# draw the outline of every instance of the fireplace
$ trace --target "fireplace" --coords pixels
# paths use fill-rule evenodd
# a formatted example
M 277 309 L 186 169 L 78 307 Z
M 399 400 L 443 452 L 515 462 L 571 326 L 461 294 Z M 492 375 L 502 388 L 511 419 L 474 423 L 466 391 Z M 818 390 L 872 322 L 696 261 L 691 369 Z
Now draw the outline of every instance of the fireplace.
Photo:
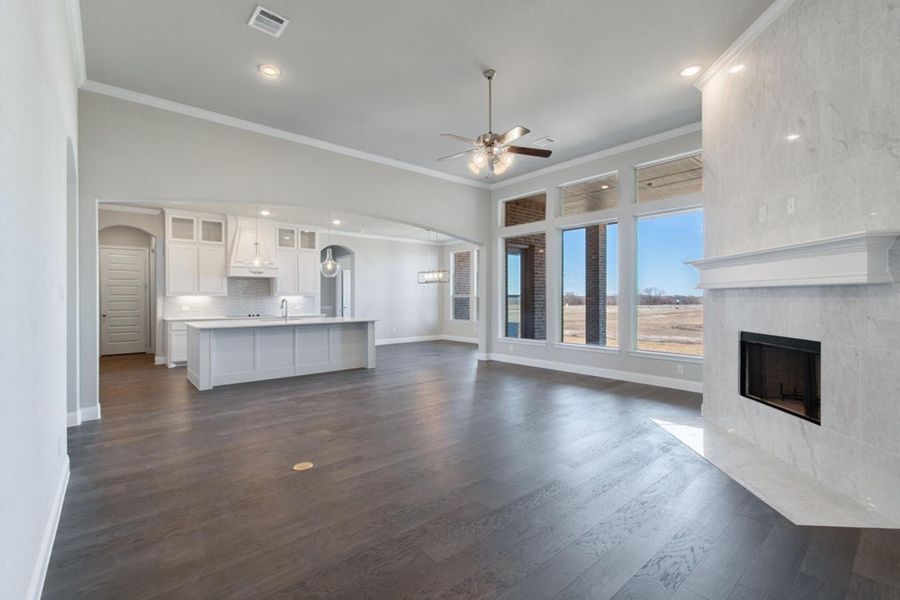
M 740 359 L 740 394 L 745 397 L 757 401 L 820 425 L 820 382 L 821 362 L 820 343 L 808 340 L 788 338 L 741 331 L 740 338 L 741 350 Z

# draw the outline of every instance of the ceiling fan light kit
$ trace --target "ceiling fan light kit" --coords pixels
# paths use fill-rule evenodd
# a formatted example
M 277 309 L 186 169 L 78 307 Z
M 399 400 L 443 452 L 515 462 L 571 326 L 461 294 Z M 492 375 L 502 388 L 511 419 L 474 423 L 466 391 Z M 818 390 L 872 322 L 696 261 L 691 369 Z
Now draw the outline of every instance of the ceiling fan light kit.
M 492 69 L 483 70 L 483 75 L 488 81 L 488 131 L 474 139 L 447 133 L 440 135 L 474 145 L 472 149 L 436 159 L 443 160 L 464 156 L 469 156 L 468 167 L 473 174 L 478 175 L 486 167 L 491 174 L 501 175 L 513 164 L 516 154 L 546 158 L 553 153 L 549 150 L 510 145 L 513 141 L 527 134 L 531 131 L 523 126 L 515 126 L 503 134 L 497 134 L 492 131 L 492 82 L 496 75 L 496 71 Z

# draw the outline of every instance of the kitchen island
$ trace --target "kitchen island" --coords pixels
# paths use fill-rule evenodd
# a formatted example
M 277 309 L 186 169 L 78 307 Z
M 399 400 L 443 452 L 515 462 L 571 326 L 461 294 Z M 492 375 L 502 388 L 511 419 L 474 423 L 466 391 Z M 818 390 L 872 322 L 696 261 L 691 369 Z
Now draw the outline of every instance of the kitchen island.
M 198 390 L 209 390 L 216 386 L 350 369 L 375 368 L 375 355 L 374 320 L 349 318 L 281 318 L 268 320 L 250 319 L 236 319 L 187 322 L 187 377 Z

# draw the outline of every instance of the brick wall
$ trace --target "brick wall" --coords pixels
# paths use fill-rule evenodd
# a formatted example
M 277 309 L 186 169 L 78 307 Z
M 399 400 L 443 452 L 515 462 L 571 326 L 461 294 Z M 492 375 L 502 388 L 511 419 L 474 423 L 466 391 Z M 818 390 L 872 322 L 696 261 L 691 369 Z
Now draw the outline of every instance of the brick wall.
M 546 196 L 544 193 L 508 201 L 504 204 L 504 222 L 505 226 L 511 226 L 540 221 L 546 219 Z
M 607 303 L 606 240 L 607 236 L 606 225 L 598 225 L 585 228 L 585 265 L 586 271 L 585 278 L 585 320 L 586 331 L 585 343 L 590 344 L 606 345 L 607 337 L 607 320 L 606 315 Z
M 472 258 L 472 251 L 466 251 L 453 253 L 453 319 L 460 320 L 468 320 L 470 317 L 471 305 L 469 296 L 471 292 Z M 465 297 L 455 297 L 457 296 L 467 296 Z

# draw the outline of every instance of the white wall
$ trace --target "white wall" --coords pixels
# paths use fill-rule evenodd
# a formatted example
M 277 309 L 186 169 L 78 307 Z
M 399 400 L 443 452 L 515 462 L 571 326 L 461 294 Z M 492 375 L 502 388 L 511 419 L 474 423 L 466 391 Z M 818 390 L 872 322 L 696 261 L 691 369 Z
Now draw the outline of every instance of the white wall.
M 333 233 L 323 235 L 322 245 L 340 245 L 354 252 L 353 287 L 354 317 L 378 319 L 375 325 L 376 342 L 441 335 L 440 306 L 440 288 L 447 286 L 417 283 L 418 271 L 434 269 L 438 267 L 442 247 L 430 244 L 348 236 Z
M 79 98 L 81 164 L 80 169 L 79 254 L 80 326 L 84 332 L 97 332 L 97 200 L 136 201 L 142 199 L 167 200 L 264 202 L 275 204 L 326 207 L 417 225 L 473 241 L 487 240 L 488 190 L 452 182 L 156 108 L 82 91 Z M 97 406 L 98 380 L 96 361 L 83 360 L 80 371 L 81 408 Z M 88 358 L 98 355 L 97 335 L 81 335 L 80 355 Z M 405 330 L 421 330 L 397 316 L 396 335 Z
M 703 86 L 706 218 L 706 244 L 711 257 L 869 230 L 900 231 L 900 16 L 896 2 L 873 0 L 808 0 L 794 3 L 733 59 L 746 67 L 736 76 L 722 69 Z M 703 415 L 825 484 L 900 522 L 900 284 L 886 285 L 713 290 L 707 297 L 705 325 L 709 351 L 705 366 Z M 739 395 L 739 334 L 744 331 L 821 341 L 821 425 L 812 424 Z M 895 245 L 891 258 L 895 272 L 900 268 L 900 246 Z M 764 207 L 768 216 L 760 222 L 759 211 Z M 788 201 L 794 202 L 794 213 L 787 213 Z M 800 138 L 790 141 L 785 136 L 794 133 Z
M 4 254 L 3 286 L 9 293 L 0 294 L 0 380 L 3 386 L 0 403 L 3 432 L 0 436 L 0 453 L 4 463 L 0 473 L 0 592 L 4 598 L 35 599 L 40 593 L 68 473 L 68 458 L 66 453 L 67 241 L 67 140 L 77 149 L 77 85 L 66 4 L 62 1 L 4 0 L 0 5 L 0 155 L 0 201 L 4 210 L 0 225 L 0 242 Z
M 479 323 L 473 320 L 463 321 L 452 319 L 452 283 L 440 286 L 440 300 L 442 335 L 461 341 L 471 341 L 477 344 L 479 336 Z M 444 245 L 440 249 L 440 268 L 452 272 L 452 263 L 451 256 L 453 252 L 472 251 L 478 249 L 476 245 L 465 243 Z M 471 308 L 471 315 L 474 319 L 477 313 L 475 301 Z M 478 275 L 476 266 L 475 278 L 472 283 L 475 284 Z
M 702 361 L 695 358 L 654 357 L 630 350 L 633 336 L 630 315 L 634 304 L 633 291 L 635 287 L 633 255 L 635 245 L 634 218 L 643 212 L 663 207 L 650 203 L 639 205 L 622 201 L 633 198 L 635 185 L 632 168 L 637 165 L 701 149 L 701 135 L 698 130 L 669 137 L 665 135 L 649 140 L 639 141 L 591 160 L 585 160 L 569 167 L 521 177 L 499 185 L 492 190 L 491 241 L 483 252 L 489 270 L 487 284 L 490 293 L 484 304 L 487 309 L 484 340 L 491 358 L 655 384 L 697 391 L 701 389 Z M 559 186 L 614 171 L 619 173 L 620 199 L 622 209 L 614 213 L 599 211 L 595 214 L 599 220 L 614 215 L 619 219 L 619 310 L 622 317 L 619 321 L 620 350 L 560 346 L 561 250 L 561 228 L 572 224 L 585 217 L 555 217 L 559 212 Z M 511 340 L 500 335 L 503 316 L 498 298 L 502 297 L 502 267 L 500 247 L 502 236 L 529 232 L 537 226 L 547 235 L 547 341 Z M 540 225 L 524 225 L 505 229 L 500 227 L 500 201 L 546 190 L 549 220 Z M 698 194 L 688 198 L 665 203 L 665 207 L 698 205 L 703 200 Z M 677 372 L 680 364 L 684 373 Z

